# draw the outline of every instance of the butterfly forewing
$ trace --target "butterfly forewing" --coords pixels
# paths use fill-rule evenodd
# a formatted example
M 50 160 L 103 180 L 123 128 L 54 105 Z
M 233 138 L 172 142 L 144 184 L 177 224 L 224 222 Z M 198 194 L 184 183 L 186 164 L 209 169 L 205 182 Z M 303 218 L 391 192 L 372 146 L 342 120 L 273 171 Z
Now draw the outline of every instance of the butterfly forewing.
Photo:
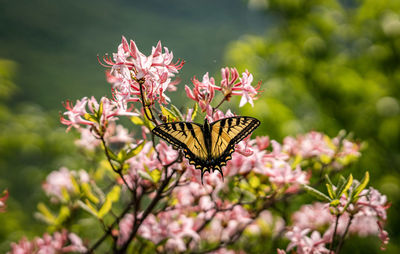
M 211 124 L 211 141 L 212 155 L 214 158 L 218 158 L 222 156 L 228 156 L 224 159 L 230 160 L 230 155 L 234 150 L 234 145 L 238 143 L 246 137 L 255 129 L 259 126 L 260 122 L 256 119 L 251 117 L 242 117 L 237 117 L 225 118 L 215 122 Z
M 159 136 L 175 146 L 182 149 L 185 153 L 186 157 L 190 156 L 194 158 L 188 158 L 191 164 L 195 164 L 195 156 L 196 157 L 203 160 L 207 159 L 207 151 L 204 142 L 203 130 L 201 125 L 195 123 L 183 122 L 175 122 L 173 123 L 168 123 L 159 125 L 152 130 L 153 133 Z

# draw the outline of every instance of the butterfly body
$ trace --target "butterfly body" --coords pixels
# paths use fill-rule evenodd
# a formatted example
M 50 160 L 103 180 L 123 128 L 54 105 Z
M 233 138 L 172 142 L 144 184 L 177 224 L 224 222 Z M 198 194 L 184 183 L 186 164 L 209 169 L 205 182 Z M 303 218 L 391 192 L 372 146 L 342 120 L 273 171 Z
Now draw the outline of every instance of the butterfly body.
M 203 182 L 203 173 L 217 170 L 223 175 L 221 168 L 226 165 L 228 160 L 232 158 L 231 156 L 234 151 L 234 146 L 246 137 L 259 126 L 260 122 L 256 118 L 241 116 L 231 117 L 218 120 L 209 124 L 206 118 L 203 125 L 197 123 L 185 122 L 175 122 L 162 124 L 155 127 L 152 131 L 154 134 L 164 139 L 176 148 L 183 150 L 185 156 L 189 161 L 190 164 L 201 170 L 201 178 Z

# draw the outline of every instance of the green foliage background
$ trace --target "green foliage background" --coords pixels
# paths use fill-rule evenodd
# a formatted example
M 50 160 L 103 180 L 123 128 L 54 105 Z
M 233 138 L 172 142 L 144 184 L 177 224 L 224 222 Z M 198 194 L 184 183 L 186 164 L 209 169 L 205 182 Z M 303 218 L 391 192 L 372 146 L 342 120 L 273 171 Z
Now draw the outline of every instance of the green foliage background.
M 360 161 L 355 169 L 359 177 L 365 169 L 370 171 L 372 176 L 371 184 L 386 194 L 393 204 L 389 211 L 388 230 L 392 240 L 387 253 L 398 253 L 400 238 L 399 231 L 400 223 L 398 214 L 400 194 L 399 187 L 400 149 L 400 1 L 395 0 L 381 1 L 368 0 L 350 1 L 322 0 L 305 0 L 287 1 L 277 0 L 263 1 L 249 1 L 252 6 L 260 7 L 266 14 L 274 17 L 274 27 L 263 36 L 250 36 L 231 43 L 225 61 L 242 70 L 247 69 L 263 82 L 264 95 L 255 105 L 256 113 L 250 108 L 246 108 L 246 112 L 257 115 L 266 126 L 265 130 L 270 136 L 279 140 L 285 136 L 312 130 L 322 131 L 332 136 L 342 129 L 353 132 L 355 138 L 366 142 L 367 146 Z M 354 240 L 354 244 L 347 245 L 347 251 L 362 253 L 378 252 L 379 248 L 375 241 L 362 241 Z
M 392 240 L 386 253 L 400 253 L 400 222 L 397 214 L 400 204 L 400 104 L 400 0 L 377 1 L 373 0 L 251 0 L 247 3 L 259 11 L 246 10 L 245 2 L 228 0 L 192 2 L 178 0 L 170 1 L 113 1 L 100 0 L 79 2 L 71 1 L 0 1 L 0 58 L 12 59 L 0 61 L 0 191 L 8 187 L 10 193 L 8 212 L 0 214 L 0 253 L 9 250 L 9 241 L 16 241 L 26 234 L 29 238 L 42 234 L 45 227 L 33 218 L 36 203 L 44 198 L 40 185 L 50 171 L 66 165 L 72 169 L 87 168 L 72 142 L 73 133 L 65 134 L 65 128 L 58 123 L 57 111 L 62 110 L 60 102 L 67 99 L 73 100 L 90 95 L 100 96 L 109 94 L 102 67 L 98 65 L 96 55 L 115 51 L 121 35 L 135 39 L 146 54 L 158 40 L 174 51 L 175 56 L 185 59 L 187 63 L 182 71 L 182 87 L 194 75 L 200 77 L 207 71 L 218 76 L 219 69 L 225 65 L 237 67 L 241 71 L 247 69 L 254 75 L 255 81 L 261 80 L 264 92 L 253 108 L 248 106 L 235 112 L 256 116 L 264 123 L 258 134 L 268 135 L 279 141 L 285 136 L 317 129 L 333 137 L 342 129 L 353 132 L 355 138 L 366 142 L 367 146 L 360 161 L 355 167 L 357 179 L 367 170 L 371 173 L 371 184 L 388 196 L 392 202 L 387 227 Z M 368 253 L 379 252 L 379 242 L 376 238 L 364 239 L 355 238 L 345 245 L 345 253 Z M 264 248 L 258 239 L 254 239 L 256 253 Z M 182 94 L 177 93 L 172 99 L 179 100 Z

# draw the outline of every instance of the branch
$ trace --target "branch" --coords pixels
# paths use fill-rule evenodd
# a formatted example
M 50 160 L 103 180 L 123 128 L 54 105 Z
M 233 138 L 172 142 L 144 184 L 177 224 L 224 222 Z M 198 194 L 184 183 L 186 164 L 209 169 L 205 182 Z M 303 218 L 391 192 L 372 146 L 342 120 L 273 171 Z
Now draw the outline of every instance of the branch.
M 173 171 L 170 175 L 165 178 L 164 179 L 160 186 L 157 190 L 156 195 L 151 202 L 147 207 L 143 213 L 140 219 L 137 220 L 137 223 L 134 223 L 134 226 L 127 240 L 117 252 L 118 253 L 125 253 L 129 245 L 135 236 L 142 223 L 153 210 L 158 202 L 163 198 L 162 194 L 164 190 L 168 185 L 170 180 L 174 173 Z M 178 161 L 181 160 L 181 154 L 177 159 L 168 164 L 163 167 L 163 170 L 167 171 L 170 166 L 171 166 Z
M 120 221 L 129 211 L 131 208 L 131 207 L 133 204 L 132 203 L 128 205 L 124 210 L 114 221 L 108 228 L 101 238 L 90 248 L 88 250 L 86 253 L 93 253 L 100 245 L 111 233 L 113 229 Z

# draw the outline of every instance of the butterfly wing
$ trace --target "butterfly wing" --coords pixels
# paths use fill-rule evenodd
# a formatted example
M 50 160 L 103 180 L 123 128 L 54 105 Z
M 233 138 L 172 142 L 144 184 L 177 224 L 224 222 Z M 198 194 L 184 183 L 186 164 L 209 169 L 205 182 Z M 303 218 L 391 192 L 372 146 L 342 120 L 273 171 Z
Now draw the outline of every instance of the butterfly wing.
M 195 167 L 199 169 L 203 168 L 204 161 L 208 159 L 208 154 L 207 149 L 204 142 L 204 135 L 203 131 L 202 126 L 196 123 L 184 122 L 174 122 L 172 123 L 166 123 L 157 126 L 151 131 L 156 135 L 164 139 L 171 144 L 176 147 L 182 149 L 184 153 L 190 164 L 195 165 Z
M 231 155 L 234 151 L 234 146 L 250 134 L 260 125 L 260 121 L 256 119 L 251 117 L 241 116 L 236 116 L 238 117 L 233 117 L 221 119 L 212 123 L 211 124 L 211 156 L 215 162 L 214 168 L 219 170 L 222 174 L 221 167 L 226 165 L 228 160 L 232 159 Z

